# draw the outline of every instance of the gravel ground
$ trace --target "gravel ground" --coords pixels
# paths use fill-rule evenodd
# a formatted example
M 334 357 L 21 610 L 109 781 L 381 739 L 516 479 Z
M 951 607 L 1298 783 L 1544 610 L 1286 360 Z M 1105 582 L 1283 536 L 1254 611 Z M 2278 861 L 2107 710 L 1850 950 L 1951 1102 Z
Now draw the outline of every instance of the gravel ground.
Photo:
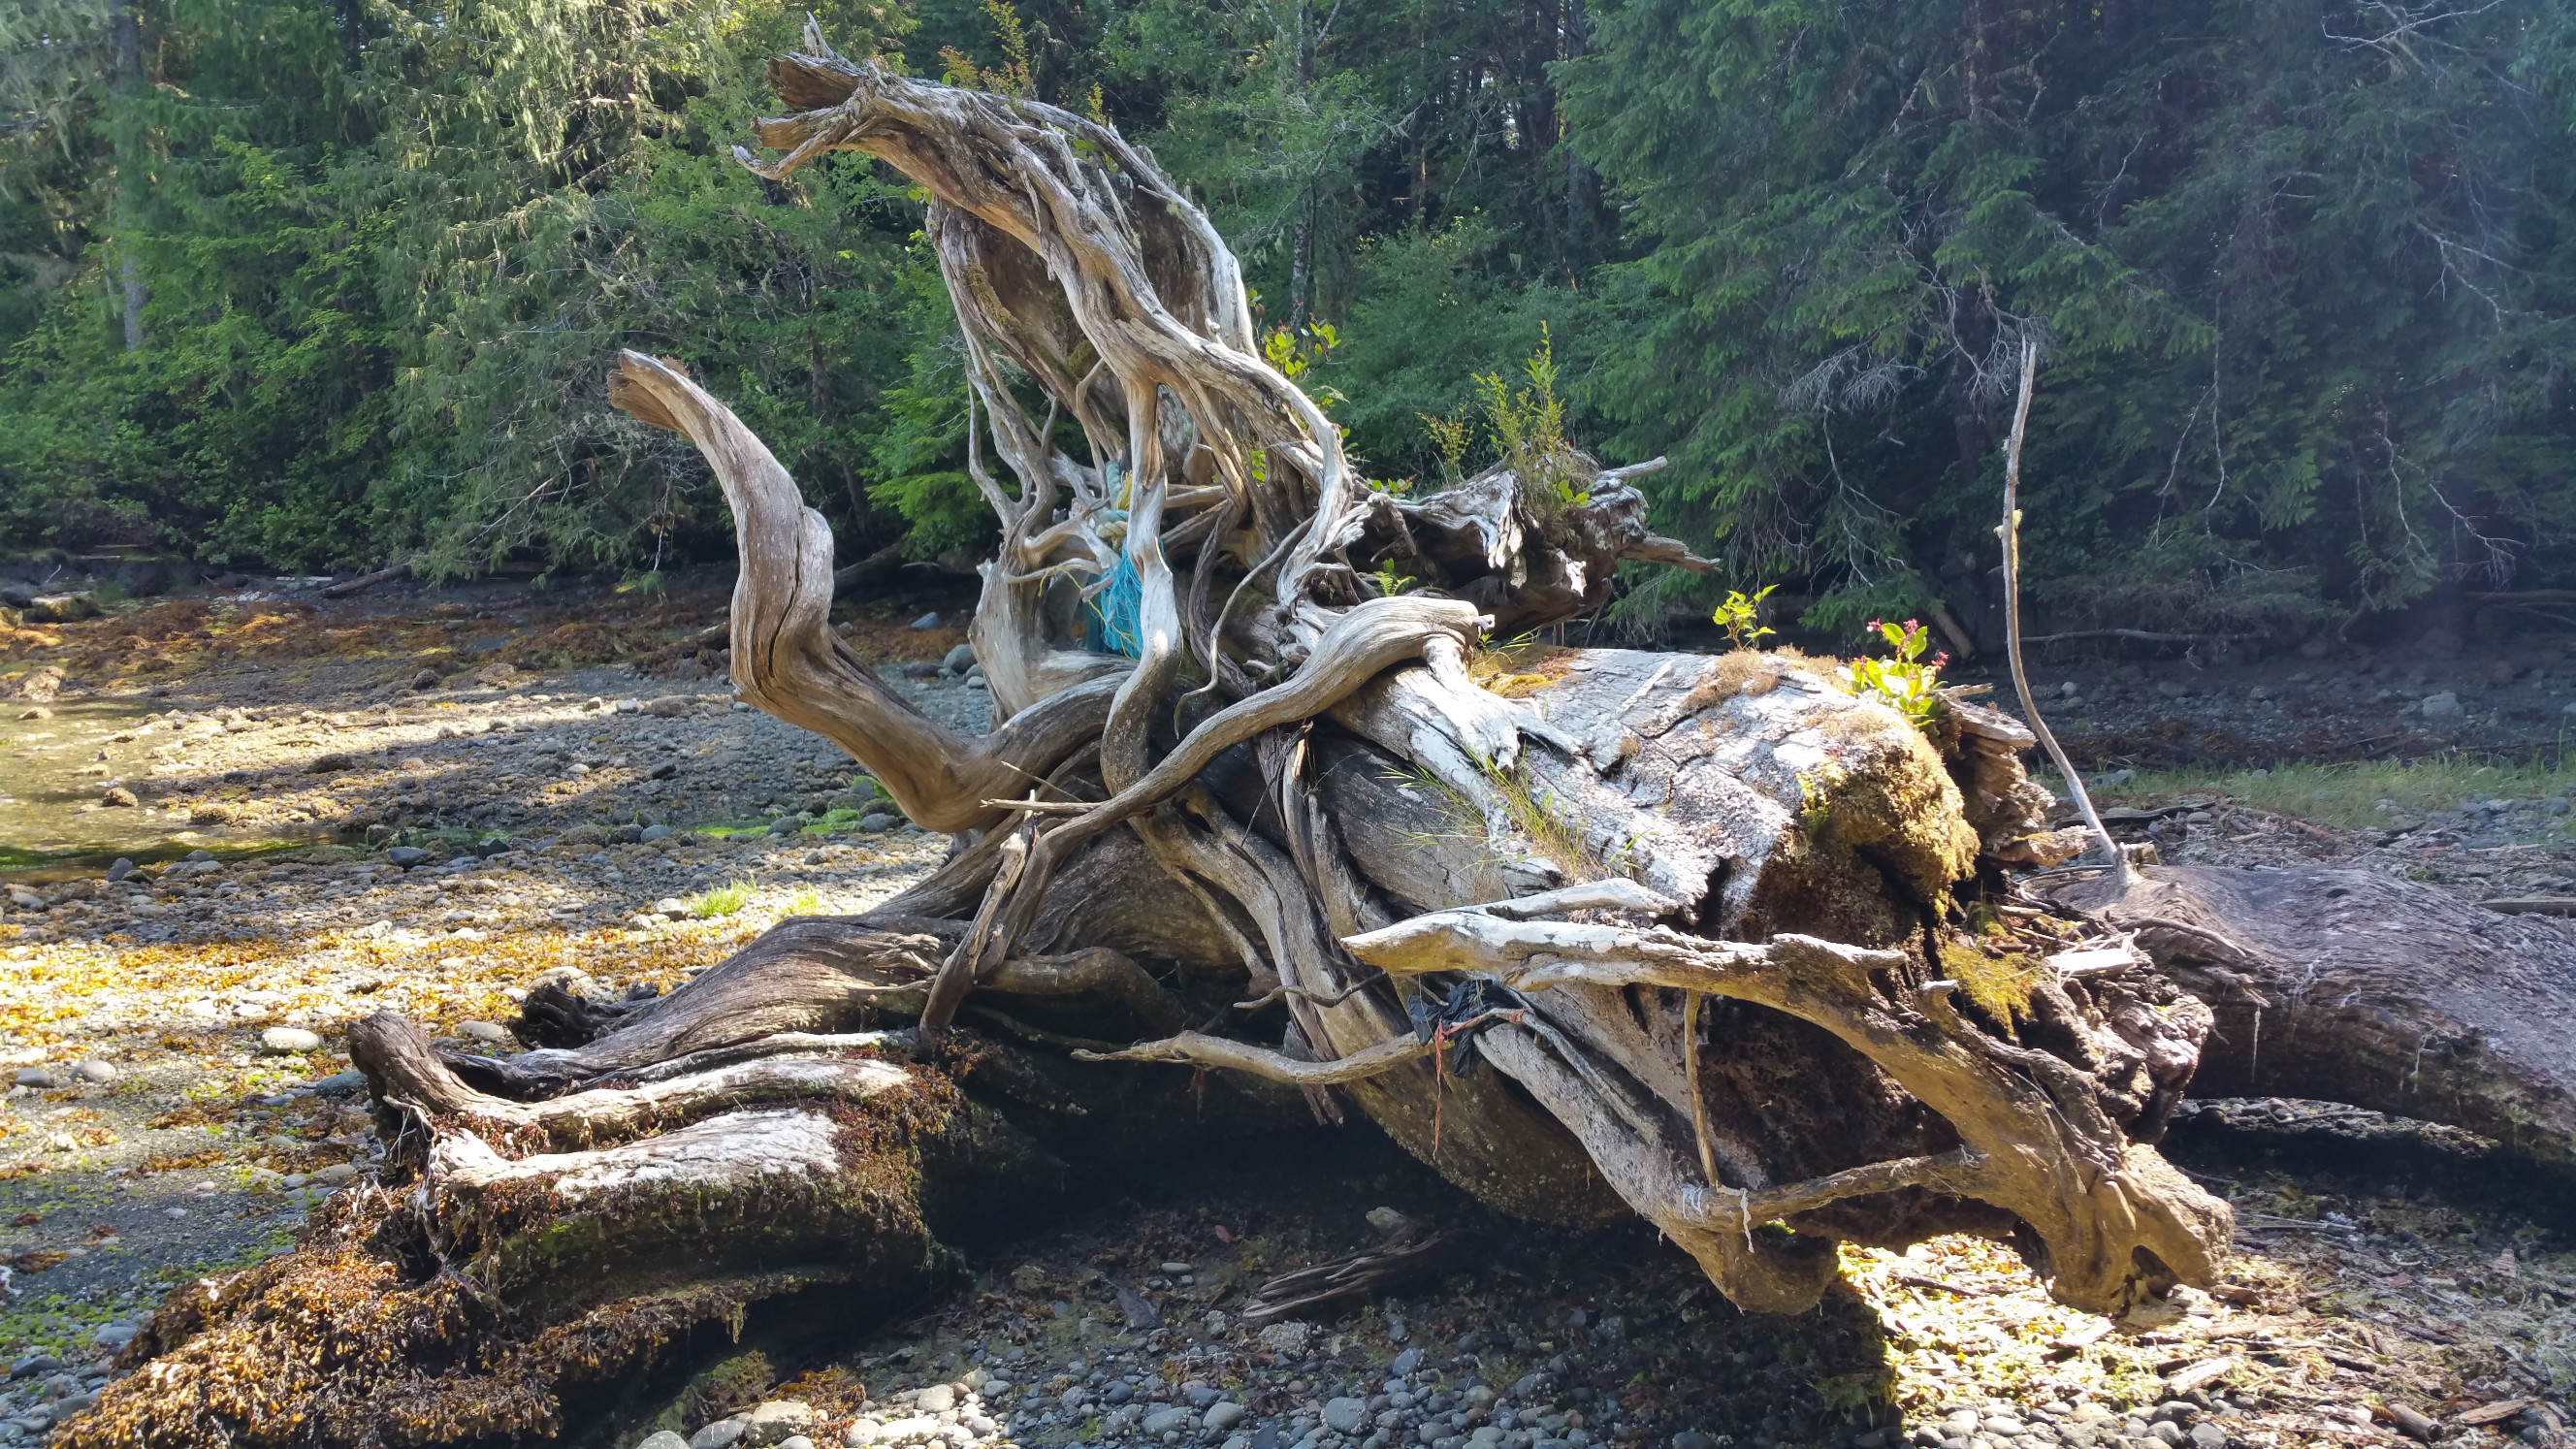
M 2477 1217 L 2416 1181 L 2346 1192 L 2256 1169 L 2213 1181 L 2238 1210 L 2240 1235 L 2223 1283 L 2116 1322 L 2059 1307 L 2013 1253 L 1977 1239 L 1947 1238 L 1900 1253 L 1847 1247 L 1845 1287 L 1797 1320 L 1737 1314 L 1684 1258 L 1639 1226 L 1569 1233 L 1493 1218 L 1363 1128 L 1296 1152 L 1161 1175 L 1060 1230 L 980 1254 L 973 1284 L 913 1323 L 788 1371 L 754 1352 L 722 1368 L 742 1406 L 785 1403 L 817 1444 L 935 1444 L 951 1421 L 966 1441 L 1153 1449 L 1582 1449 L 1586 1446 L 1920 1445 L 1927 1449 L 2156 1449 L 2400 1443 L 2399 1407 L 2446 1426 L 2449 1444 L 2557 1443 L 2576 1351 L 2576 1261 L 2511 1217 Z M 1248 1322 L 1242 1310 L 1269 1276 L 1383 1246 L 1395 1232 L 1459 1234 L 1457 1268 L 1396 1293 L 1293 1319 Z M 675 1404 L 664 1423 L 707 1449 L 739 1419 Z M 950 1407 L 924 1414 L 917 1395 L 944 1387 Z
M 347 637 L 413 629 L 398 614 L 302 611 L 267 601 L 179 611 L 186 628 L 133 636 L 195 668 L 122 677 L 75 665 L 60 694 L 24 700 L 0 723 L 0 782 L 87 854 L 10 872 L 0 904 L 0 1347 L 24 1369 L 0 1398 L 0 1443 L 42 1432 L 99 1381 L 103 1360 L 174 1284 L 284 1248 L 318 1194 L 366 1170 L 381 1154 L 339 1048 L 342 1023 L 377 1009 L 399 1010 L 465 1043 L 506 1037 L 500 1025 L 539 970 L 573 966 L 612 988 L 665 991 L 788 914 L 865 909 L 918 879 L 946 855 L 947 841 L 905 824 L 836 747 L 739 704 L 715 680 L 654 680 L 631 666 L 493 668 L 501 648 L 452 649 L 443 622 L 544 641 L 601 601 L 550 600 L 512 626 L 504 614 L 455 605 L 423 649 L 351 647 Z M 899 661 L 883 672 L 925 714 L 979 733 L 989 698 L 970 680 L 907 676 Z M 20 654 L 79 660 L 114 621 L 58 629 Z M 960 637 L 955 629 L 853 630 L 882 644 L 942 656 Z M 649 623 L 629 649 L 696 632 Z M 249 633 L 258 646 L 207 643 Z
M 69 672 L 60 701 L 22 699 L 0 751 L 43 779 L 11 799 L 141 863 L 112 882 L 99 859 L 13 872 L 0 920 L 0 1052 L 21 1081 L 0 1108 L 0 1350 L 17 1356 L 0 1408 L 0 1444 L 29 1441 L 85 1403 L 115 1346 L 174 1283 L 277 1252 L 309 1204 L 380 1157 L 337 1042 L 341 1022 L 387 1006 L 487 1047 L 537 972 L 571 965 L 613 988 L 665 991 L 788 913 L 866 908 L 927 872 L 947 846 L 890 818 L 831 746 L 732 703 L 693 637 L 713 608 L 494 593 L 425 612 L 419 598 L 316 610 L 289 600 L 184 601 L 147 629 L 128 620 L 12 632 L 11 658 Z M 2445 1424 L 2453 1443 L 2560 1442 L 2576 1372 L 2576 1260 L 2529 1224 L 2418 1180 L 2336 1185 L 2261 1168 L 2211 1178 L 2239 1206 L 2239 1250 L 2218 1290 L 2116 1325 L 2058 1308 L 2010 1253 L 1973 1239 L 1844 1253 L 1849 1287 L 1795 1321 L 1735 1314 L 1683 1257 L 1639 1228 L 1572 1234 L 1494 1219 L 1359 1125 L 1240 1160 L 1179 1163 L 1026 1240 L 977 1250 L 972 1285 L 867 1342 L 720 1362 L 677 1391 L 660 1424 L 686 1444 L 1097 1445 L 1128 1449 L 1556 1449 L 1916 1443 L 1953 1449 L 2393 1443 L 2408 1412 Z M 2552 659 L 2513 674 L 2344 657 L 2307 664 L 2132 678 L 2117 666 L 2048 677 L 2082 759 L 2109 766 L 2368 755 L 2393 723 L 2420 744 L 2517 744 L 2554 732 L 2576 671 Z M 2546 801 L 2341 831 L 2207 794 L 2155 800 L 2127 827 L 2176 861 L 2360 861 L 2492 895 L 2564 888 L 2573 872 Z M 1383 1222 L 1470 1235 L 1465 1267 L 1396 1296 L 1263 1324 L 1242 1316 L 1249 1292 L 1270 1275 L 1383 1245 Z M 928 714 L 980 730 L 986 696 L 955 676 L 913 677 L 957 642 L 955 629 L 909 629 L 910 606 L 851 635 Z

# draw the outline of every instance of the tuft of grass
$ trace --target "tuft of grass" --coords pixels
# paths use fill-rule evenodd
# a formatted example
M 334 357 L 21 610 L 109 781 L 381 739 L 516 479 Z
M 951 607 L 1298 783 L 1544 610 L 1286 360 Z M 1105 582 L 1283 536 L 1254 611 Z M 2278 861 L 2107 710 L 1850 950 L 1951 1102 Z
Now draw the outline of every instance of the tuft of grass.
M 698 894 L 687 901 L 691 916 L 699 920 L 733 915 L 750 902 L 755 889 L 755 882 L 746 878 Z
M 1594 881 L 1623 873 L 1625 865 L 1588 848 L 1578 823 L 1566 818 L 1544 787 L 1531 779 L 1524 765 L 1517 763 L 1507 771 L 1485 762 L 1479 768 L 1507 823 L 1529 844 L 1530 854 L 1555 864 L 1570 883 Z M 1430 838 L 1485 840 L 1487 834 L 1485 813 L 1476 801 L 1425 770 L 1407 768 L 1389 776 L 1446 800 L 1454 825 Z
M 820 893 L 812 889 L 803 889 L 792 895 L 786 905 L 785 914 L 792 916 L 799 916 L 820 914 L 824 908 L 824 900 Z
M 2452 809 L 2472 799 L 2542 799 L 2576 792 L 2576 767 L 2564 762 L 2554 766 L 2535 760 L 2517 764 L 2463 755 L 2448 755 L 2401 762 L 2299 763 L 2269 769 L 2142 771 L 2119 785 L 2093 787 L 2097 799 L 2112 803 L 2151 805 L 2188 795 L 2221 795 L 2247 806 L 2342 829 L 2387 827 L 2393 819 Z M 2051 776 L 2041 782 L 2062 794 L 2062 783 Z
M 846 808 L 835 808 L 823 814 L 812 823 L 803 827 L 801 833 L 808 836 L 825 837 L 848 833 L 856 829 L 868 811 Z

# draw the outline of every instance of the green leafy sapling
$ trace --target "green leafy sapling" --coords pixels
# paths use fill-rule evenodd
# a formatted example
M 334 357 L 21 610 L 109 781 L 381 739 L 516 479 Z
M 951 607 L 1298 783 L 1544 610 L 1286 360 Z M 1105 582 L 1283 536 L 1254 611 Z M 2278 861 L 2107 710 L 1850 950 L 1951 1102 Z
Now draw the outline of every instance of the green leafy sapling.
M 1552 336 L 1542 322 L 1540 344 L 1523 365 L 1530 385 L 1515 390 L 1498 374 L 1482 374 L 1473 378 L 1496 448 L 1520 480 L 1525 498 L 1560 507 L 1588 505 L 1592 495 L 1574 481 L 1573 450 L 1565 435 L 1564 405 L 1556 392 L 1559 373 L 1553 357 Z
M 1713 612 L 1712 621 L 1726 631 L 1734 650 L 1758 648 L 1762 640 L 1773 635 L 1775 631 L 1759 623 L 1760 604 L 1779 586 L 1775 583 L 1748 596 L 1740 590 L 1731 590 Z
M 1464 406 L 1447 415 L 1417 414 L 1440 459 L 1443 486 L 1454 486 L 1464 479 L 1464 465 L 1471 438 L 1471 425 Z
M 1333 405 L 1346 400 L 1345 395 L 1328 384 L 1304 382 L 1304 378 L 1339 344 L 1340 338 L 1332 323 L 1311 321 L 1296 329 L 1281 324 L 1261 336 L 1262 353 L 1267 362 L 1308 394 L 1321 410 L 1329 412 Z
M 1894 657 L 1883 659 L 1865 656 L 1852 660 L 1848 673 L 1856 694 L 1876 700 L 1899 712 L 1918 727 L 1928 724 L 1944 707 L 1938 691 L 1938 671 L 1947 663 L 1947 652 L 1934 653 L 1928 661 L 1924 657 L 1930 646 L 1930 632 L 1915 619 L 1898 624 L 1872 619 L 1868 627 L 1888 645 Z

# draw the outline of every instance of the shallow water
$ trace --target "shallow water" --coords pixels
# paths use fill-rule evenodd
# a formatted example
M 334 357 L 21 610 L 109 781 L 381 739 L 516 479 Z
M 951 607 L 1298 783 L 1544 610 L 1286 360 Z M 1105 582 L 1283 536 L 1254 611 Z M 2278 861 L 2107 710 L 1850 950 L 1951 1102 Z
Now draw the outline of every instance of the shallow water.
M 123 855 L 142 863 L 211 848 L 221 853 L 271 847 L 282 842 L 275 837 L 192 827 L 186 808 L 106 807 L 99 803 L 108 784 L 122 781 L 131 786 L 149 776 L 148 750 L 175 738 L 163 733 L 120 744 L 113 737 L 142 723 L 151 706 L 141 701 L 92 699 L 57 702 L 48 720 L 0 719 L 0 869 L 13 870 L 101 862 Z

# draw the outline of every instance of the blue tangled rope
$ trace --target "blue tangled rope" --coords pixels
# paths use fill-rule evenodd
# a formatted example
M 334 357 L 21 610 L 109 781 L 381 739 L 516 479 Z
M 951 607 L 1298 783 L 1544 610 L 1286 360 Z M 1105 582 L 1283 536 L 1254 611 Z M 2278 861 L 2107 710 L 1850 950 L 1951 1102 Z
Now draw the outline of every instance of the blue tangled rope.
M 1122 547 L 1106 586 L 1085 605 L 1089 616 L 1088 643 L 1093 652 L 1120 654 L 1132 659 L 1141 658 L 1141 623 L 1142 587 L 1140 575 Z M 1118 465 L 1113 459 L 1105 464 L 1106 485 L 1114 498 L 1119 487 Z M 1129 515 L 1124 507 L 1103 511 L 1102 523 L 1125 523 Z
M 1105 588 L 1087 604 L 1092 619 L 1091 646 L 1095 652 L 1121 654 L 1132 659 L 1141 657 L 1141 628 L 1142 584 L 1133 562 L 1122 552 Z

